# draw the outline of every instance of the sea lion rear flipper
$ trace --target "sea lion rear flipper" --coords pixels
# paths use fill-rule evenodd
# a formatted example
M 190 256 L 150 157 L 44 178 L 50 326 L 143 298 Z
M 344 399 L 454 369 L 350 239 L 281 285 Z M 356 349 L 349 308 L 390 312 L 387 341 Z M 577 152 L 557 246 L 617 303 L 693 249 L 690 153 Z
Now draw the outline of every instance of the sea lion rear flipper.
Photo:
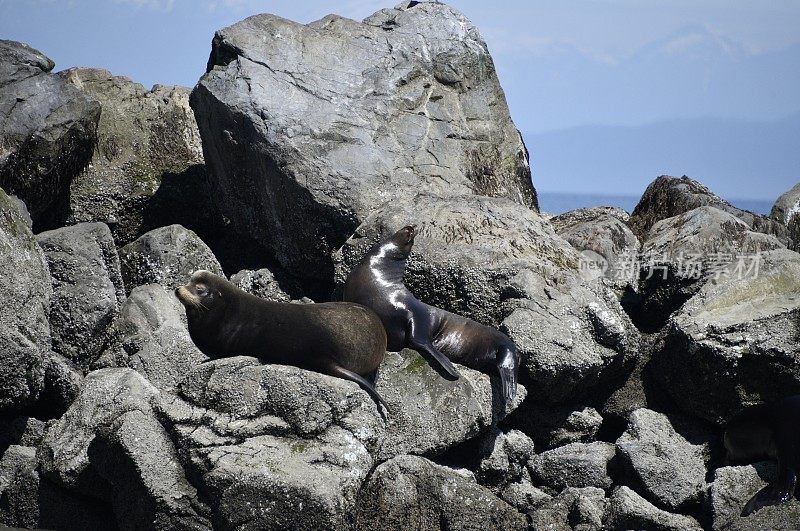
M 780 477 L 774 482 L 761 489 L 756 495 L 751 498 L 745 506 L 741 514 L 744 517 L 766 506 L 778 505 L 790 500 L 794 493 L 797 481 L 797 475 L 793 469 L 788 469 L 781 472 Z
M 328 374 L 344 379 L 352 381 L 356 383 L 364 390 L 377 402 L 384 406 L 387 412 L 389 411 L 388 403 L 383 399 L 371 383 L 359 374 L 334 364 L 332 364 L 328 369 Z

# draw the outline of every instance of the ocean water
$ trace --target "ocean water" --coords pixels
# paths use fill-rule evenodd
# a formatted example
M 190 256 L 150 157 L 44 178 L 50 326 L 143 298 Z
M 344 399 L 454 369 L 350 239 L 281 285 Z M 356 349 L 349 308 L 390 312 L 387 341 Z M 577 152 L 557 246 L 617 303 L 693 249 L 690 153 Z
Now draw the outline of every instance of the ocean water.
M 540 211 L 552 214 L 558 214 L 579 208 L 602 206 L 619 207 L 631 213 L 640 199 L 640 196 L 565 193 L 561 192 L 549 192 L 539 191 L 538 195 Z M 768 215 L 774 202 L 765 200 L 733 199 L 727 199 L 728 202 L 739 208 L 759 214 Z

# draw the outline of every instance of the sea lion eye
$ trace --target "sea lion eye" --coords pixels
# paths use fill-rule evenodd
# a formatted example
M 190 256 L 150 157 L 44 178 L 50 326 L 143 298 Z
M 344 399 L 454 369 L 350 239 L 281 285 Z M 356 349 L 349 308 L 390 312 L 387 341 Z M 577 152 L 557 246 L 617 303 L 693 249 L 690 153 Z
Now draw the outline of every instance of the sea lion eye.
M 208 290 L 206 286 L 202 284 L 197 284 L 196 286 L 196 290 L 198 294 L 199 295 L 204 296 L 208 294 Z

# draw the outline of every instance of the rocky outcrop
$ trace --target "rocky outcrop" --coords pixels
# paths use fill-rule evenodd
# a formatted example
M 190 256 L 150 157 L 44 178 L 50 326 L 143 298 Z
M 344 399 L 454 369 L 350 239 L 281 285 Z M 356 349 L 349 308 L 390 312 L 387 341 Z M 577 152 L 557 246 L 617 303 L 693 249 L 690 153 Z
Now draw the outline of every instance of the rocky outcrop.
M 557 492 L 568 487 L 594 487 L 608 490 L 612 485 L 610 466 L 615 454 L 615 450 L 612 444 L 598 441 L 590 443 L 572 443 L 544 452 L 533 457 L 529 463 L 530 472 L 535 484 L 543 485 L 552 489 Z
M 526 464 L 534 454 L 535 447 L 532 439 L 516 429 L 505 433 L 496 428 L 492 428 L 481 437 L 479 449 L 480 460 L 475 472 L 476 478 L 480 484 L 487 486 L 496 491 L 502 491 L 507 485 L 521 481 L 527 476 Z
M 586 406 L 554 405 L 536 403 L 531 401 L 526 401 L 510 416 L 509 423 L 518 427 L 533 438 L 539 450 L 549 449 L 575 442 L 592 442 L 603 422 L 603 418 L 594 408 Z
M 269 269 L 263 268 L 258 270 L 243 270 L 231 276 L 230 281 L 232 283 L 242 290 L 270 301 L 279 302 L 289 302 L 292 298 L 280 286 L 272 272 Z
M 89 163 L 96 139 L 96 129 L 100 114 L 100 105 L 67 83 L 61 77 L 50 73 L 55 64 L 40 52 L 24 44 L 0 39 L 0 144 L 0 187 L 8 193 L 17 195 L 24 201 L 38 230 L 51 227 L 54 222 L 63 221 L 66 215 L 66 204 L 70 182 Z
M 152 230 L 120 249 L 119 254 L 123 279 L 128 292 L 138 286 L 155 283 L 172 290 L 187 283 L 192 273 L 202 268 L 220 276 L 224 276 L 221 266 L 211 250 L 194 232 L 179 225 L 171 225 Z
M 628 487 L 622 486 L 616 489 L 610 497 L 607 511 L 604 517 L 604 527 L 610 529 L 650 529 L 660 531 L 683 531 L 688 530 L 699 531 L 703 529 L 697 521 L 688 516 L 670 513 L 657 508 Z
M 49 318 L 52 287 L 46 259 L 16 203 L 0 189 L 0 271 L 4 272 L 0 278 L 0 350 L 3 354 L 0 358 L 0 413 L 11 413 L 33 403 L 43 386 L 45 360 L 51 349 L 51 342 Z
M 770 212 L 770 218 L 785 225 L 788 230 L 788 236 L 790 240 L 790 248 L 796 251 L 800 252 L 800 182 L 783 194 L 777 199 Z
M 0 523 L 10 526 L 31 529 L 37 527 L 39 520 L 39 506 L 37 502 L 39 479 L 36 469 L 38 462 L 36 458 L 36 451 L 34 447 L 12 445 L 5 451 L 0 459 Z
M 424 192 L 443 195 L 474 194 L 503 197 L 536 209 L 536 195 L 531 183 L 527 152 L 510 116 L 490 55 L 475 26 L 452 8 L 441 3 L 412 2 L 379 11 L 361 23 L 332 15 L 304 26 L 272 15 L 256 15 L 215 33 L 207 72 L 194 89 L 190 101 L 196 115 L 217 203 L 236 228 L 264 245 L 284 268 L 314 280 L 331 282 L 330 256 L 376 206 Z
M 531 528 L 570 531 L 574 529 L 581 530 L 596 530 L 601 528 L 604 514 L 607 503 L 604 490 L 594 487 L 569 487 L 531 513 Z
M 118 314 L 125 295 L 118 256 L 111 233 L 104 223 L 86 223 L 45 232 L 37 235 L 36 240 L 45 253 L 53 283 L 53 294 L 50 310 L 51 331 L 54 350 L 85 370 L 99 355 L 108 340 L 106 330 Z

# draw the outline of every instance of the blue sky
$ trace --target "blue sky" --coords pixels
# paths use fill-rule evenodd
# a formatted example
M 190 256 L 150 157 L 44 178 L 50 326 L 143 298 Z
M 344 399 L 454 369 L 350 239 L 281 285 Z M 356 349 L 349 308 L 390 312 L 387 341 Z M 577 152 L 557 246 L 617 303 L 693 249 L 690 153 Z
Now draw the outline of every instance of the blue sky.
M 538 0 L 495 2 L 466 0 L 449 2 L 476 23 L 492 52 L 515 122 L 528 141 L 537 189 L 639 194 L 658 173 L 690 174 L 726 197 L 773 198 L 800 180 L 800 138 L 783 138 L 799 129 L 786 126 L 786 121 L 800 120 L 800 4 L 797 0 L 573 0 Z M 25 41 L 53 58 L 57 70 L 75 66 L 99 66 L 149 86 L 157 83 L 193 86 L 204 71 L 214 31 L 257 12 L 269 12 L 304 23 L 333 12 L 359 20 L 394 1 L 346 0 L 335 2 L 315 0 L 0 0 L 0 38 Z M 744 136 L 731 143 L 729 131 L 752 131 L 769 149 L 741 150 Z M 688 148 L 685 139 L 672 145 L 669 139 L 681 135 L 685 132 L 707 131 Z M 590 134 L 603 134 L 629 143 L 616 146 L 601 142 L 594 149 Z

